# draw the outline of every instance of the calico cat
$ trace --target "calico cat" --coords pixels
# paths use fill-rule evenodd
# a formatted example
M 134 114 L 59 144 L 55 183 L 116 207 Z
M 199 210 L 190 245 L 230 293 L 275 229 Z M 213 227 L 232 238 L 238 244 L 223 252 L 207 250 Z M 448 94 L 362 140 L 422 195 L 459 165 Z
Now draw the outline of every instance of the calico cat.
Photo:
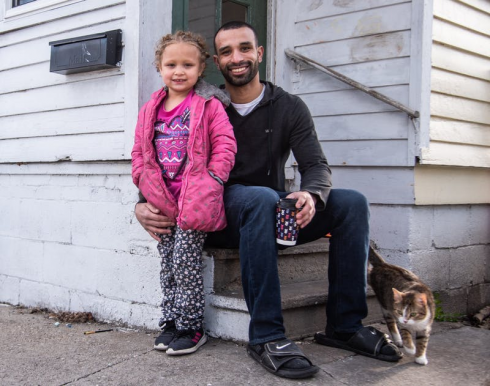
M 368 272 L 368 281 L 374 291 L 381 306 L 391 336 L 396 345 L 404 348 L 408 354 L 415 354 L 415 362 L 422 365 L 427 365 L 426 350 L 435 313 L 435 302 L 431 290 L 415 275 L 409 271 L 400 267 L 386 263 L 383 258 L 370 246 L 369 261 L 372 265 Z M 416 339 L 414 346 L 413 335 Z

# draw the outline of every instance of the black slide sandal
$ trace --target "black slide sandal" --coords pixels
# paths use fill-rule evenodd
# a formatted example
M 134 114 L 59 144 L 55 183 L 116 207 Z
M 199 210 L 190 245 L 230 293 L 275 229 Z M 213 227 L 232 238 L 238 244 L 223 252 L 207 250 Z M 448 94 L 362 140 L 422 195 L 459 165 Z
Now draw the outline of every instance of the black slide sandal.
M 316 333 L 314 337 L 316 342 L 322 345 L 338 348 L 351 351 L 361 355 L 389 362 L 398 362 L 403 356 L 402 352 L 399 349 L 391 340 L 387 335 L 371 326 L 369 327 L 364 327 L 359 330 L 347 341 L 327 337 L 325 333 Z M 390 346 L 393 350 L 393 355 L 382 354 L 381 349 L 385 346 Z
M 280 377 L 286 378 L 299 379 L 311 377 L 319 371 L 318 367 L 314 365 L 310 361 L 295 344 L 295 343 L 288 339 L 284 339 L 276 342 L 269 342 L 264 344 L 264 350 L 260 355 L 256 350 L 255 346 L 247 345 L 247 353 L 256 361 L 260 364 L 268 371 Z M 306 359 L 310 366 L 303 368 L 285 368 L 282 366 L 294 359 Z

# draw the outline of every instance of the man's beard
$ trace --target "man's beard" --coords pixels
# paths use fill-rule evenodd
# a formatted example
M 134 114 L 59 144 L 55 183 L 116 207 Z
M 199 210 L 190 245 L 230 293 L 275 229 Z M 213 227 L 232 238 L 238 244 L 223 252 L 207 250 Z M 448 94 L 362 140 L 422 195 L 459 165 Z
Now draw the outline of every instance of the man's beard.
M 258 61 L 247 61 L 239 63 L 248 65 L 249 69 L 248 73 L 246 75 L 234 76 L 231 70 L 226 66 L 224 70 L 220 65 L 220 70 L 223 76 L 227 82 L 234 86 L 241 86 L 245 85 L 249 83 L 254 79 L 257 74 L 259 70 L 259 65 Z M 237 67 L 236 65 L 230 66 L 228 67 Z

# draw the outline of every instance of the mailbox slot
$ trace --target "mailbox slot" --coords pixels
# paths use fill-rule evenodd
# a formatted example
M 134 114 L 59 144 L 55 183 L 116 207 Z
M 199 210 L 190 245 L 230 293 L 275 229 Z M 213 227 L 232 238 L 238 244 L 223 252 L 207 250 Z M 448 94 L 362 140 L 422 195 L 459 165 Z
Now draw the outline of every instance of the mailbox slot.
M 66 75 L 76 73 L 85 72 L 117 67 L 118 62 L 120 62 L 122 57 L 122 32 L 120 29 L 102 33 L 78 37 L 50 42 L 51 49 L 50 68 L 50 72 L 53 72 Z

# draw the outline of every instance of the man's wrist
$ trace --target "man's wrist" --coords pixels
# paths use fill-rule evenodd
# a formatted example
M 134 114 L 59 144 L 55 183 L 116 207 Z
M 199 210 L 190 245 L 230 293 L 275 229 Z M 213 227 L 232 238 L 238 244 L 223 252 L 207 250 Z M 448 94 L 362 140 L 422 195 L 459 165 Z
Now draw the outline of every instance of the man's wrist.
M 315 194 L 310 193 L 311 196 L 313 200 L 315 205 L 317 204 L 318 200 L 318 196 Z
M 316 202 L 317 203 L 319 198 L 318 197 L 317 195 L 308 191 L 304 191 L 309 194 L 313 201 L 316 206 Z

